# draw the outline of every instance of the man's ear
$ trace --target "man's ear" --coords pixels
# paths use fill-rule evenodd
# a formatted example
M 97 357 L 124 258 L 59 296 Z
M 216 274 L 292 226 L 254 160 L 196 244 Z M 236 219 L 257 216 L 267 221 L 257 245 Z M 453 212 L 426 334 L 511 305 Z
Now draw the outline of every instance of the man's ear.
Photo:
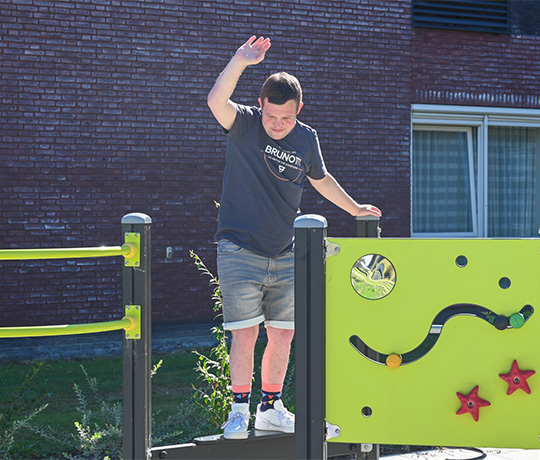
M 263 106 L 261 98 L 258 98 L 258 101 L 261 108 L 261 110 Z
M 299 107 L 298 105 L 297 115 L 299 114 L 303 106 L 303 102 L 300 102 Z

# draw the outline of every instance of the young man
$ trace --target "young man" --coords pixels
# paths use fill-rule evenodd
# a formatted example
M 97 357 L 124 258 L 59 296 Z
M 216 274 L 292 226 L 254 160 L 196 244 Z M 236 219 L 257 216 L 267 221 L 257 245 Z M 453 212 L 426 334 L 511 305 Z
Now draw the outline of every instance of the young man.
M 214 116 L 228 134 L 226 161 L 216 237 L 218 244 L 218 274 L 224 301 L 224 328 L 232 331 L 230 366 L 234 400 L 228 421 L 224 425 L 224 437 L 228 439 L 246 439 L 249 421 L 249 402 L 254 364 L 254 349 L 259 333 L 259 323 L 265 322 L 268 342 L 262 360 L 262 399 L 257 409 L 255 429 L 288 432 L 294 432 L 294 416 L 284 407 L 280 398 L 289 358 L 290 347 L 294 332 L 294 284 L 293 225 L 300 204 L 303 178 L 307 177 L 315 189 L 326 198 L 353 216 L 382 215 L 375 206 L 357 204 L 326 170 L 315 131 L 296 119 L 303 105 L 301 86 L 296 78 L 284 72 L 270 76 L 262 87 L 258 108 L 240 105 L 230 100 L 239 78 L 246 67 L 260 63 L 271 45 L 270 39 L 252 37 L 236 51 L 208 94 L 208 104 Z

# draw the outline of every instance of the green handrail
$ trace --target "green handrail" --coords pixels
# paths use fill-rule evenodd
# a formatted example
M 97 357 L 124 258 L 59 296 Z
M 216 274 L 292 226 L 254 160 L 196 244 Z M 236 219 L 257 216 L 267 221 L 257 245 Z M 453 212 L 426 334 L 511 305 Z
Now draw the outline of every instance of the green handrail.
M 0 338 L 44 337 L 47 336 L 72 335 L 94 333 L 125 329 L 126 331 L 134 329 L 138 324 L 137 319 L 131 316 L 125 316 L 120 320 L 110 321 L 106 322 L 69 325 L 32 326 L 26 327 L 0 327 Z
M 136 246 L 131 243 L 126 243 L 121 246 L 103 247 L 73 248 L 53 248 L 31 249 L 6 249 L 0 250 L 0 260 L 23 260 L 46 259 L 61 259 L 78 258 L 101 257 L 124 256 L 128 258 L 132 256 L 137 250 Z

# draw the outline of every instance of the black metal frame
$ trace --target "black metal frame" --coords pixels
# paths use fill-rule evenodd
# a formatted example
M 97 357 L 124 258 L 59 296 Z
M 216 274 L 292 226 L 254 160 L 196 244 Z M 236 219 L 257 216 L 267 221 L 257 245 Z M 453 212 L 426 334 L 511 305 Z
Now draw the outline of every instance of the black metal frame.
M 370 460 L 378 459 L 378 445 L 368 453 L 356 444 L 326 443 L 325 398 L 325 371 L 326 241 L 327 223 L 324 217 L 313 215 L 302 216 L 295 221 L 295 317 L 296 324 L 295 351 L 296 363 L 295 434 L 271 433 L 252 430 L 246 440 L 224 440 L 222 435 L 197 438 L 191 443 L 151 448 L 151 359 L 150 218 L 142 214 L 130 214 L 122 219 L 122 232 L 127 233 L 139 233 L 141 238 L 141 266 L 132 268 L 123 267 L 123 300 L 125 305 L 138 305 L 141 309 L 141 339 L 124 339 L 123 345 L 124 405 L 123 459 L 229 459 L 233 460 L 280 459 L 307 459 L 314 460 L 348 456 Z M 379 236 L 378 219 L 366 219 L 370 221 L 357 224 L 371 236 Z
M 150 450 L 150 459 L 185 460 L 201 460 L 205 459 L 234 460 L 293 460 L 298 458 L 295 454 L 295 434 L 289 434 L 251 430 L 247 439 L 239 440 L 224 440 L 222 435 L 208 436 L 194 439 L 191 443 L 176 445 L 156 447 Z M 341 458 L 354 456 L 358 445 L 332 443 L 328 448 L 328 458 L 337 457 Z
M 364 216 L 362 217 L 356 217 L 357 226 L 356 228 L 357 232 L 356 236 L 360 238 L 380 238 L 381 230 L 379 226 L 380 218 L 373 216 Z
M 296 218 L 295 225 L 295 360 L 296 365 L 295 374 L 296 385 L 295 406 L 295 453 L 297 459 L 324 460 L 328 458 L 328 450 L 340 444 L 333 443 L 327 444 L 327 430 L 325 416 L 325 356 L 326 292 L 327 222 L 324 217 L 316 215 L 307 215 Z M 379 218 L 371 216 L 357 218 L 357 235 L 361 237 L 380 238 Z M 349 445 L 349 453 L 366 460 L 377 460 L 379 456 L 379 445 Z
M 140 308 L 141 324 L 141 336 L 137 339 L 123 337 L 123 459 L 146 459 L 151 445 L 151 290 L 151 246 L 150 242 L 151 232 L 151 219 L 147 215 L 135 213 L 126 215 L 122 220 L 122 233 L 137 233 L 140 237 L 140 266 L 132 267 L 123 266 L 123 305 L 133 305 Z
M 325 333 L 324 328 L 325 320 L 326 274 L 325 270 L 327 222 L 323 216 L 307 215 L 296 218 L 295 225 L 295 382 L 296 387 L 295 402 L 295 448 L 296 458 L 317 460 L 327 458 L 325 414 Z

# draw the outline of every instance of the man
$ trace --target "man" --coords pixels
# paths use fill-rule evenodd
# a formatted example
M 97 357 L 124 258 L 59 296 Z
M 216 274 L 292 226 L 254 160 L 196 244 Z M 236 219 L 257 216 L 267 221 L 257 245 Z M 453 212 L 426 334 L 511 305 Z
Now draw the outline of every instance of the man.
M 261 63 L 271 45 L 269 38 L 253 36 L 238 49 L 216 81 L 208 96 L 208 104 L 214 116 L 228 134 L 226 162 L 216 237 L 218 244 L 218 275 L 223 296 L 224 329 L 232 331 L 230 366 L 234 400 L 228 420 L 224 425 L 224 438 L 241 439 L 248 436 L 249 404 L 254 363 L 254 349 L 259 332 L 259 323 L 265 322 L 268 342 L 262 360 L 262 399 L 257 408 L 255 429 L 288 432 L 294 432 L 294 416 L 284 407 L 280 398 L 288 363 L 291 343 L 294 333 L 294 284 L 293 225 L 301 199 L 303 178 L 307 176 L 314 188 L 327 199 L 354 216 L 382 215 L 375 206 L 357 204 L 326 170 L 315 131 L 295 118 L 303 107 L 301 86 L 296 78 L 284 72 L 270 76 L 263 86 L 259 101 L 260 108 L 241 105 L 229 100 L 245 67 Z

